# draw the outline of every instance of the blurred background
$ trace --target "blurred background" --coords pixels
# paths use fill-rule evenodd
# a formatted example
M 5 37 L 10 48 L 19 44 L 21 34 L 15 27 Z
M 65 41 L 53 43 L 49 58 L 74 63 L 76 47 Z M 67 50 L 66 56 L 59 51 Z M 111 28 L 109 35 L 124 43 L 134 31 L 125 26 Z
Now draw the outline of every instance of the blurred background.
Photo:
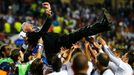
M 98 16 L 102 16 L 100 12 L 102 7 L 105 7 L 109 11 L 112 16 L 114 20 L 113 22 L 114 24 L 112 31 L 103 33 L 102 35 L 106 38 L 106 40 L 112 49 L 113 48 L 114 48 L 125 51 L 132 50 L 134 50 L 134 0 L 49 0 L 50 3 L 52 7 L 53 15 L 53 20 L 52 25 L 49 30 L 49 32 L 52 32 L 61 34 L 67 34 L 67 35 L 72 32 L 73 32 L 79 28 L 83 27 L 83 26 L 92 24 L 95 22 L 96 22 Z M 42 6 L 42 2 L 47 1 L 45 0 L 0 0 L 0 45 L 7 43 L 8 44 L 16 45 L 20 45 L 24 42 L 21 38 L 17 37 L 21 30 L 21 24 L 24 22 L 28 21 L 33 24 L 34 24 L 34 26 L 42 27 L 43 24 L 45 20 L 45 16 L 44 14 L 45 10 Z

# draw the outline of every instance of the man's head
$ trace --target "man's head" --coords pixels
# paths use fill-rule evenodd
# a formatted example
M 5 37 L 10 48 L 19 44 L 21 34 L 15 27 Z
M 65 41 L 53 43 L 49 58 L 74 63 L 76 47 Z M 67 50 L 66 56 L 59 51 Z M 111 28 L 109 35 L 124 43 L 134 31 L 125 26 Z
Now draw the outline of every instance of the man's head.
M 74 73 L 83 71 L 87 71 L 88 67 L 88 60 L 86 56 L 81 53 L 80 53 L 76 55 L 73 60 L 72 68 L 74 72 Z
M 23 38 L 25 42 L 25 44 L 27 44 L 31 45 L 36 46 L 37 42 L 39 38 L 40 37 L 35 37 L 40 35 L 41 34 L 36 34 L 36 32 L 35 31 L 39 28 L 36 27 L 35 29 L 32 24 L 28 22 L 24 22 L 22 25 L 22 30 L 24 31 L 21 32 L 19 36 Z M 34 41 L 33 42 L 33 40 L 34 40 Z
M 14 62 L 16 62 L 20 61 L 21 63 L 22 57 L 20 51 L 20 49 L 16 49 L 12 50 L 11 54 L 11 58 L 12 58 Z
M 107 67 L 109 63 L 109 59 L 110 60 L 107 54 L 104 53 L 100 53 L 97 57 L 97 63 L 96 63 L 98 68 Z
M 10 56 L 11 52 L 11 47 L 10 49 L 9 45 L 3 45 L 2 47 L 1 45 L 0 53 L 2 58 Z
M 28 22 L 25 22 L 23 23 L 21 29 L 22 27 L 22 32 L 20 32 L 19 37 L 24 39 L 26 45 L 28 43 L 27 38 L 28 40 L 27 33 L 29 32 L 33 32 L 34 30 L 33 25 Z
M 30 32 L 35 31 L 33 29 L 33 25 L 28 22 L 24 22 L 22 25 L 22 30 L 25 32 Z

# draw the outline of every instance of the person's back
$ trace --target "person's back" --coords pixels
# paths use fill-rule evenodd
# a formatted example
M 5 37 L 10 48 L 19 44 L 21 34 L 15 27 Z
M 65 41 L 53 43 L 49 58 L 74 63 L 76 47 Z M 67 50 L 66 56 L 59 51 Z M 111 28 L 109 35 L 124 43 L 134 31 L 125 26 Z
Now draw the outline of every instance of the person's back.
M 54 72 L 47 75 L 68 75 L 68 74 L 66 70 L 63 70 L 59 72 Z
M 14 74 L 15 70 L 15 66 L 12 62 L 12 64 L 8 62 L 4 62 L 0 64 L 0 75 L 14 75 L 15 73 Z
M 51 53 L 55 53 L 55 54 L 59 52 L 60 49 L 59 44 L 57 44 L 58 39 L 60 35 L 60 34 L 48 32 L 47 31 L 46 35 L 44 35 L 42 36 L 43 40 L 44 42 L 45 40 L 44 45 L 44 49 L 46 50 L 46 54 L 49 53 L 50 54 Z
M 114 74 L 111 69 L 106 69 L 103 73 L 102 75 L 114 75 Z

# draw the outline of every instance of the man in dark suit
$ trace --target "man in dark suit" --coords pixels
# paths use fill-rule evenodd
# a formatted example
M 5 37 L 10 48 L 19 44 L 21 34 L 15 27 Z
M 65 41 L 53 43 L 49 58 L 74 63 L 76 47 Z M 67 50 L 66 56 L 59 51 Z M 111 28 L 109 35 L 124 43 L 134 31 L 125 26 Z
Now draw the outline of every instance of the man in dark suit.
M 81 28 L 75 32 L 71 33 L 68 35 L 60 35 L 55 33 L 47 32 L 50 26 L 52 21 L 51 16 L 52 15 L 51 12 L 51 8 L 49 3 L 48 2 L 44 2 L 46 3 L 43 3 L 43 5 L 47 10 L 46 14 L 49 16 L 47 17 L 45 23 L 42 28 L 39 32 L 35 32 L 33 29 L 31 24 L 25 23 L 23 27 L 22 28 L 25 33 L 26 31 L 26 36 L 27 44 L 32 47 L 35 47 L 37 45 L 38 41 L 38 38 L 39 40 L 41 36 L 44 42 L 44 47 L 46 54 L 47 57 L 50 57 L 48 56 L 52 57 L 52 55 L 58 53 L 61 47 L 71 48 L 69 47 L 71 47 L 73 43 L 75 43 L 84 37 L 86 37 L 94 35 L 98 33 L 104 32 L 110 30 L 111 20 L 110 14 L 106 11 L 108 10 L 103 9 L 104 15 L 104 16 L 101 21 L 89 26 L 89 25 L 82 28 Z

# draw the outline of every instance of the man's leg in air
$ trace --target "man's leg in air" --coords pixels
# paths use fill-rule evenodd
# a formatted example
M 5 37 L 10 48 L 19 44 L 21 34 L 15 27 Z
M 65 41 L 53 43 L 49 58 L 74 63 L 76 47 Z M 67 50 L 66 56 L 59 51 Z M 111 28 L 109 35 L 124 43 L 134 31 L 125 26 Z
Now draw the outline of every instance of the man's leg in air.
M 98 33 L 105 32 L 105 31 L 109 31 L 111 29 L 112 19 L 111 21 L 111 16 L 106 9 L 103 9 L 104 16 L 101 21 L 96 23 L 91 26 L 91 25 L 86 26 L 82 28 L 81 28 L 75 32 L 68 35 L 64 35 L 59 38 L 58 37 L 58 41 L 59 47 L 63 46 L 64 47 L 71 47 L 73 43 L 75 43 L 84 37 L 86 37 L 94 35 Z

